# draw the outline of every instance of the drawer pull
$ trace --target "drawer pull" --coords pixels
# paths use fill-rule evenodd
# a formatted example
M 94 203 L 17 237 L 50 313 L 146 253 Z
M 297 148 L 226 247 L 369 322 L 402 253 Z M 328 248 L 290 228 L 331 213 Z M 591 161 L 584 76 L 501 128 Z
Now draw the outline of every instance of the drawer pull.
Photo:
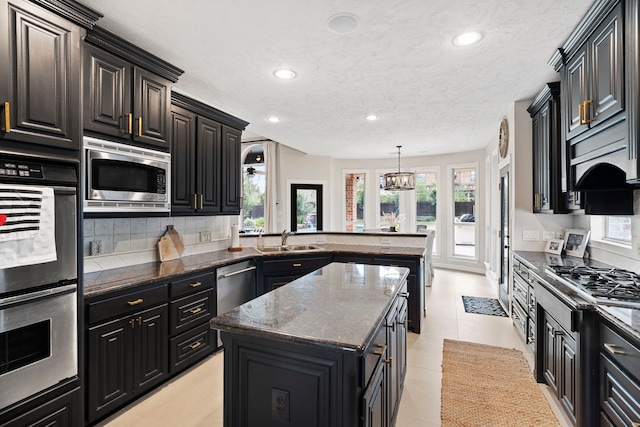
M 400 296 L 404 298 L 408 299 L 410 294 L 407 292 L 402 292 L 404 293 L 400 293 Z
M 303 265 L 300 263 L 295 263 L 291 265 L 294 267 L 300 267 Z
M 391 368 L 393 364 L 392 361 L 392 357 L 388 357 L 390 358 L 384 360 L 384 363 L 388 364 L 390 368 Z
M 640 422 L 632 422 L 631 425 L 633 427 L 640 427 Z
M 189 346 L 192 350 L 197 348 L 201 346 L 203 344 L 199 341 Z
M 133 301 L 127 301 L 128 305 L 133 306 L 143 303 L 144 300 L 141 298 L 138 299 Z
M 202 308 L 198 307 L 198 308 L 191 310 L 190 311 L 191 314 L 196 314 L 202 311 Z
M 380 344 L 376 345 L 380 348 L 380 350 L 374 351 L 373 354 L 377 355 L 382 356 L 386 353 L 387 345 L 385 344 Z
M 189 285 L 193 288 L 198 287 L 202 285 L 202 282 L 196 282 Z
M 613 344 L 608 343 L 604 343 L 603 345 L 607 351 L 608 350 L 611 354 L 616 355 L 622 355 L 627 354 L 617 346 Z M 640 424 L 638 424 L 638 427 L 640 427 Z

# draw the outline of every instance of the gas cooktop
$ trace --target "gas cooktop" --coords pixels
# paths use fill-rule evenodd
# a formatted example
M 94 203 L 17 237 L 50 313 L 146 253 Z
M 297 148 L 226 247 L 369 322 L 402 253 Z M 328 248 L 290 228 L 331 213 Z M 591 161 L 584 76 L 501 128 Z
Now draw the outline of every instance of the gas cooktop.
M 589 300 L 600 303 L 633 307 L 640 307 L 640 275 L 623 269 L 583 266 L 548 266 L 545 271 L 551 277 L 574 289 Z

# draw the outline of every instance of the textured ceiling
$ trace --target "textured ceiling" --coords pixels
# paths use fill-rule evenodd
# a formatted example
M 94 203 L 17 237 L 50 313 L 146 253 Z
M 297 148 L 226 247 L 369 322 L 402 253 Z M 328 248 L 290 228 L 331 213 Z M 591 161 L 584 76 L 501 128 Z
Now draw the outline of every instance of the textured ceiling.
M 174 88 L 250 123 L 243 138 L 266 137 L 310 154 L 346 159 L 393 157 L 396 145 L 402 145 L 402 157 L 447 153 L 485 148 L 496 134 L 500 121 L 514 101 L 533 98 L 545 82 L 559 79 L 547 62 L 589 8 L 591 0 L 218 0 L 79 0 L 105 15 L 98 24 L 186 71 Z M 340 35 L 328 30 L 328 18 L 343 11 L 358 16 L 360 25 L 350 34 Z M 478 30 L 485 36 L 477 45 L 457 48 L 450 40 L 461 31 Z M 298 73 L 297 78 L 285 82 L 272 77 L 278 67 L 289 67 Z M 363 119 L 368 113 L 382 116 L 376 123 Z M 274 124 L 265 119 L 275 114 L 283 120 Z

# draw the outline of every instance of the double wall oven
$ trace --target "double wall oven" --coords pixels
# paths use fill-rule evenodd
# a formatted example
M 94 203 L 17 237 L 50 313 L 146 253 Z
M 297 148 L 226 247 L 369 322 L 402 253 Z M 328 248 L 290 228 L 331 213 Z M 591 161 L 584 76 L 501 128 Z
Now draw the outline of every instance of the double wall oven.
M 78 175 L 77 164 L 51 163 L 30 158 L 0 156 L 0 412 L 8 410 L 12 405 L 78 377 L 78 254 L 77 249 Z

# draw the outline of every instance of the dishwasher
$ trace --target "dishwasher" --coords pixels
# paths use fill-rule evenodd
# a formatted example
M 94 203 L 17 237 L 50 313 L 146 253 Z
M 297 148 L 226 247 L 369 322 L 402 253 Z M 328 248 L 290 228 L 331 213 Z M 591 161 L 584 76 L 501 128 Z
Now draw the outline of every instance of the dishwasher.
M 216 271 L 217 284 L 216 282 L 217 296 L 216 314 L 221 315 L 255 298 L 256 298 L 256 271 L 255 260 L 249 260 L 218 268 Z M 222 342 L 218 331 L 216 330 L 218 347 L 222 347 Z

